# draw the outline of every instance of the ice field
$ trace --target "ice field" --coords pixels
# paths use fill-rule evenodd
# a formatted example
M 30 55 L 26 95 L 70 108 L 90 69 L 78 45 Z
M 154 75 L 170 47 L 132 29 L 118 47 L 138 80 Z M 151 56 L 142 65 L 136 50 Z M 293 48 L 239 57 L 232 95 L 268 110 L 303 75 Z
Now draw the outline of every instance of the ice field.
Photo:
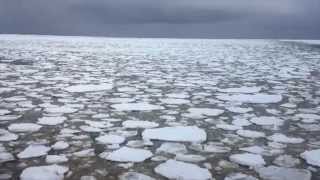
M 47 180 L 73 179 L 78 180 L 100 180 L 104 179 L 137 180 L 173 179 L 198 180 L 212 179 L 221 180 L 320 180 L 320 41 L 241 40 L 103 38 L 17 35 L 0 35 L 0 179 Z

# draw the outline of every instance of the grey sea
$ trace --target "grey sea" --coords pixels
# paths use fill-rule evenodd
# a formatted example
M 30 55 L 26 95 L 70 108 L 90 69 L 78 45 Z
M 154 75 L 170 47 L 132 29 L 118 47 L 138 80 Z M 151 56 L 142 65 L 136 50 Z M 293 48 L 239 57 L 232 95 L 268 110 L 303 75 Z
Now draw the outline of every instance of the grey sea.
M 0 35 L 0 179 L 43 180 L 100 180 L 104 179 L 139 180 L 171 179 L 200 180 L 212 179 L 221 180 L 316 180 L 320 178 L 320 41 L 312 40 L 249 40 L 169 39 L 107 38 L 21 35 Z

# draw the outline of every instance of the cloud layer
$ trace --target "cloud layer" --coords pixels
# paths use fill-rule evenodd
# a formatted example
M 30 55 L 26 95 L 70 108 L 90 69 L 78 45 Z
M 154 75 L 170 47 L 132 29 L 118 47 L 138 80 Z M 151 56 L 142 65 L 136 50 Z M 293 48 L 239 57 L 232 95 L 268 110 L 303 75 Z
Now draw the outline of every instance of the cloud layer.
M 195 38 L 197 37 L 218 38 L 320 38 L 320 12 L 318 8 L 320 5 L 320 0 L 222 0 L 150 0 L 56 0 L 52 1 L 36 0 L 2 0 L 0 3 L 0 33 L 18 33 L 72 35 L 124 36 L 143 37 L 188 37 Z

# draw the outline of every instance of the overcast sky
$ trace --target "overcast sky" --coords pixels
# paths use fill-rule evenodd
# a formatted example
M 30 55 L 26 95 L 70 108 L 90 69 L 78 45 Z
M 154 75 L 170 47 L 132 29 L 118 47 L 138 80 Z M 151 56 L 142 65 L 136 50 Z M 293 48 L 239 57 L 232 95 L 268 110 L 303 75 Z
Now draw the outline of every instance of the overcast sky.
M 307 38 L 320 39 L 320 0 L 0 0 L 0 33 L 19 34 L 42 34 L 65 35 L 84 35 L 124 37 L 166 37 L 189 38 Z

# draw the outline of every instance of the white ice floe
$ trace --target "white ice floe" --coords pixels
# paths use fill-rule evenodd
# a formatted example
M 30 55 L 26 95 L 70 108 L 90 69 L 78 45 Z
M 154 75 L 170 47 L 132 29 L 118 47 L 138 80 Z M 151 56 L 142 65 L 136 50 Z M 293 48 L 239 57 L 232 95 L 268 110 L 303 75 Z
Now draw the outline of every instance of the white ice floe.
M 131 120 L 126 120 L 128 121 L 124 121 L 122 124 L 123 127 L 128 128 L 154 128 L 159 126 L 159 124 L 154 122 L 147 121 Z
M 175 127 L 168 127 L 151 129 L 147 129 L 143 131 L 142 135 L 144 139 L 153 139 L 158 140 L 173 141 L 192 142 L 201 142 L 206 140 L 207 138 L 206 132 L 202 129 L 199 128 L 195 126 L 179 126 Z
M 276 117 L 268 116 L 262 116 L 260 117 L 254 117 L 250 119 L 251 122 L 258 125 L 269 125 L 280 126 L 285 122 L 281 119 Z
M 241 128 L 243 127 L 234 125 L 226 124 L 217 124 L 216 127 L 220 129 L 231 131 L 238 130 L 243 129 Z
M 14 156 L 10 153 L 8 152 L 0 152 L 0 165 L 2 163 L 11 161 L 15 160 Z
M 5 115 L 10 113 L 11 111 L 4 109 L 0 109 L 0 116 Z
M 87 132 L 102 132 L 103 130 L 99 128 L 85 125 L 83 125 L 79 127 L 82 131 Z
M 314 150 L 306 151 L 300 154 L 301 157 L 306 160 L 307 163 L 312 165 L 320 167 L 320 149 L 318 149 Z
M 68 168 L 64 166 L 56 165 L 49 165 L 47 166 L 35 166 L 24 169 L 20 176 L 20 179 L 23 180 L 62 180 L 64 179 L 64 175 L 68 170 Z
M 265 137 L 265 133 L 263 132 L 256 131 L 250 130 L 238 130 L 236 133 L 241 136 L 251 138 L 258 138 Z
M 127 172 L 123 174 L 122 173 L 119 177 L 119 180 L 156 180 L 156 179 L 141 173 L 133 172 Z
M 257 169 L 257 171 L 259 175 L 262 179 L 271 180 L 311 180 L 311 173 L 309 170 L 303 169 L 290 168 L 273 166 L 269 166 L 267 167 L 262 167 Z
M 66 119 L 67 121 L 67 118 L 63 116 L 60 116 L 56 117 L 43 117 L 37 120 L 39 121 L 36 123 L 44 125 L 49 125 L 53 126 L 55 125 L 62 124 Z
M 273 135 L 268 137 L 269 140 L 276 142 L 283 143 L 287 143 L 296 144 L 304 142 L 304 139 L 300 138 L 293 137 L 289 137 L 283 134 L 277 133 L 278 134 L 273 134 Z
M 90 157 L 95 156 L 95 153 L 93 148 L 88 148 L 90 149 L 86 149 L 78 151 L 73 153 L 73 156 L 80 157 L 80 158 L 83 157 Z
M 256 94 L 252 95 L 246 94 L 241 94 L 231 95 L 223 94 L 225 95 L 221 95 L 217 96 L 218 99 L 226 101 L 231 101 L 245 103 L 255 103 L 259 104 L 270 103 L 277 103 L 282 101 L 282 96 L 280 95 L 261 94 Z
M 227 107 L 226 109 L 231 112 L 236 113 L 242 113 L 240 114 L 247 113 L 253 111 L 253 109 L 249 107 L 248 108 L 234 107 Z
M 208 180 L 212 179 L 212 176 L 208 169 L 202 168 L 194 164 L 182 162 L 169 159 L 171 160 L 166 161 L 166 162 L 159 165 L 154 169 L 155 172 L 169 179 L 189 180 Z
M 69 147 L 69 144 L 67 142 L 63 141 L 59 141 L 57 142 L 51 146 L 52 149 L 57 150 L 63 150 Z
M 189 104 L 190 102 L 191 101 L 184 99 L 170 98 L 165 98 L 167 99 L 161 99 L 160 101 L 165 104 L 176 104 L 174 105 Z
M 173 154 L 186 153 L 187 151 L 186 146 L 184 144 L 178 143 L 164 143 L 158 148 L 157 148 L 156 152 L 159 153 L 169 153 Z
M 46 163 L 50 164 L 54 164 L 63 163 L 68 161 L 68 158 L 64 155 L 47 155 L 45 160 L 46 162 Z
M 21 152 L 17 155 L 20 158 L 26 158 L 39 157 L 47 154 L 50 149 L 52 148 L 42 145 L 30 145 Z
M 189 108 L 188 111 L 189 113 L 187 115 L 188 117 L 197 118 L 204 118 L 206 116 L 218 116 L 222 114 L 223 112 L 224 114 L 224 110 L 219 109 L 207 108 Z
M 45 111 L 49 113 L 58 114 L 62 114 L 67 113 L 65 114 L 73 113 L 78 111 L 77 109 L 66 106 L 61 106 L 59 107 L 51 107 L 45 108 Z
M 143 102 L 139 103 L 127 103 L 115 104 L 111 105 L 111 107 L 118 111 L 145 111 L 160 110 L 165 109 L 162 106 L 150 104 L 148 103 Z
M 249 153 L 244 153 L 240 154 L 234 154 L 229 157 L 231 161 L 239 164 L 242 165 L 253 167 L 257 167 L 264 166 L 266 163 L 261 155 Z
M 258 180 L 258 178 L 254 177 L 253 176 L 241 173 L 233 173 L 229 175 L 224 178 L 224 180 Z
M 237 126 L 248 126 L 252 124 L 251 122 L 246 119 L 244 119 L 238 118 L 240 119 L 236 119 L 232 121 L 232 125 L 233 124 Z
M 113 88 L 113 86 L 114 85 L 105 83 L 103 84 L 97 84 L 99 85 L 93 84 L 82 84 L 78 85 L 70 86 L 64 89 L 67 91 L 72 93 L 76 93 L 87 92 L 100 91 L 109 90 Z
M 151 157 L 153 155 L 151 151 L 143 149 L 131 148 L 127 147 L 123 147 L 110 153 L 104 158 L 111 161 L 122 162 L 142 162 L 147 159 Z
M 108 128 L 113 126 L 113 124 L 109 122 L 105 121 L 93 121 L 87 120 L 83 122 L 87 123 L 86 124 L 92 127 L 99 128 Z
M 300 164 L 300 160 L 297 158 L 292 157 L 294 156 L 288 155 L 281 155 L 277 157 L 273 162 L 273 163 L 282 167 L 294 167 Z
M 125 138 L 121 136 L 109 134 L 105 135 L 103 135 L 96 138 L 95 140 L 100 144 L 120 144 L 124 142 L 125 140 Z
M 37 124 L 31 123 L 13 123 L 8 126 L 8 130 L 12 131 L 13 132 L 34 132 L 39 131 L 42 126 Z
M 230 88 L 222 89 L 218 89 L 219 92 L 230 93 L 256 93 L 261 91 L 261 87 L 240 87 L 238 88 Z
M 13 133 L 10 133 L 9 131 L 2 129 L 0 129 L 0 142 L 3 141 L 10 141 L 17 140 L 19 136 Z
M 190 154 L 177 154 L 175 157 L 175 159 L 179 161 L 190 162 L 198 162 L 205 161 L 206 159 L 206 157 L 200 155 Z

